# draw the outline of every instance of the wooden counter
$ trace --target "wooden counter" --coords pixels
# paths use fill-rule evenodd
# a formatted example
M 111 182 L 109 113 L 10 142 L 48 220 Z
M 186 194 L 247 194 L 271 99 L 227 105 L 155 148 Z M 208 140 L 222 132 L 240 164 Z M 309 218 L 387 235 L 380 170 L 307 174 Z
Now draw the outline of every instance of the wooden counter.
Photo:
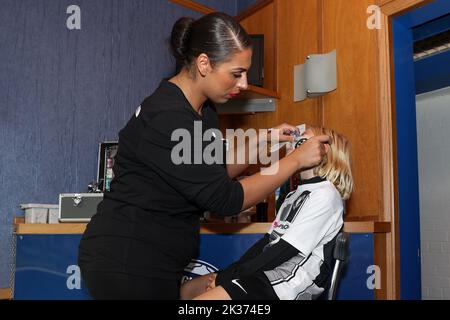
M 0 288 L 0 300 L 7 300 L 11 299 L 11 289 L 7 288 Z
M 16 234 L 82 234 L 86 227 L 86 223 L 70 223 L 48 224 L 26 224 L 17 219 L 15 226 L 15 230 Z M 242 233 L 246 234 L 265 233 L 270 226 L 270 223 L 204 223 L 201 227 L 201 234 L 228 233 Z M 361 221 L 344 222 L 344 231 L 351 233 L 386 233 L 390 232 L 391 222 Z

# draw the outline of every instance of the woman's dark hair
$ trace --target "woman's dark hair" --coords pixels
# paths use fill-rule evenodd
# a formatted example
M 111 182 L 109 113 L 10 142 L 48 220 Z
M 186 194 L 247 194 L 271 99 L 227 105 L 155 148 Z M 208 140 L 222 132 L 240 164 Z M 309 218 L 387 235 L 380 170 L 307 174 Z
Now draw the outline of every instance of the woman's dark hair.
M 195 58 L 204 53 L 208 56 L 212 65 L 229 60 L 233 54 L 240 52 L 247 48 L 251 47 L 251 40 L 247 33 L 239 23 L 232 17 L 224 13 L 215 12 L 204 16 L 197 20 L 186 17 L 181 18 L 174 24 L 171 36 L 170 44 L 172 52 L 177 61 L 178 67 L 189 67 Z

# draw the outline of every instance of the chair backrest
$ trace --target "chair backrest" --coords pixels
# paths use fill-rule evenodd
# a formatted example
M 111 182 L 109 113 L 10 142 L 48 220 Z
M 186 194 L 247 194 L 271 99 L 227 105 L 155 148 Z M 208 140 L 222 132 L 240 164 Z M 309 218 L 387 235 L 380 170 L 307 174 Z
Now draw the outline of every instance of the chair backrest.
M 336 291 L 339 284 L 339 282 L 343 268 L 348 259 L 349 234 L 344 232 L 342 232 L 337 235 L 334 249 L 333 254 L 334 259 L 336 259 L 331 280 L 331 284 L 328 293 L 328 300 L 335 300 L 336 295 Z

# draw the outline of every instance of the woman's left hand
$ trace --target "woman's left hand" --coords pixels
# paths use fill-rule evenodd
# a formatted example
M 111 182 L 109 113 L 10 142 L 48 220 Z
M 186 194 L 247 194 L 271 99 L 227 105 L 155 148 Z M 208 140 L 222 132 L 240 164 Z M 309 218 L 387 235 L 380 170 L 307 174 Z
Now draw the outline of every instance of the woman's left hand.
M 268 131 L 267 141 L 274 142 L 273 140 L 277 139 L 279 140 L 275 142 L 290 142 L 294 141 L 294 137 L 290 134 L 295 131 L 297 132 L 299 131 L 297 127 L 284 123 L 282 124 L 277 126 L 270 129 L 269 133 Z

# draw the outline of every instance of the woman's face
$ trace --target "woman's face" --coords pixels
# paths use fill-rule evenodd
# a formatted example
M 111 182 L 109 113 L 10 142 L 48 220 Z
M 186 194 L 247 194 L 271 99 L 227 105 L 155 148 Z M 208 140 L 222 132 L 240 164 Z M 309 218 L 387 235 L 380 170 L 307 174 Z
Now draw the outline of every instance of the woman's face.
M 251 65 L 252 50 L 249 48 L 238 53 L 234 54 L 230 60 L 226 62 L 220 63 L 211 68 L 205 78 L 205 84 L 204 93 L 209 99 L 216 103 L 226 103 L 228 100 L 237 96 L 241 90 L 245 90 L 248 86 L 247 79 L 247 72 Z

